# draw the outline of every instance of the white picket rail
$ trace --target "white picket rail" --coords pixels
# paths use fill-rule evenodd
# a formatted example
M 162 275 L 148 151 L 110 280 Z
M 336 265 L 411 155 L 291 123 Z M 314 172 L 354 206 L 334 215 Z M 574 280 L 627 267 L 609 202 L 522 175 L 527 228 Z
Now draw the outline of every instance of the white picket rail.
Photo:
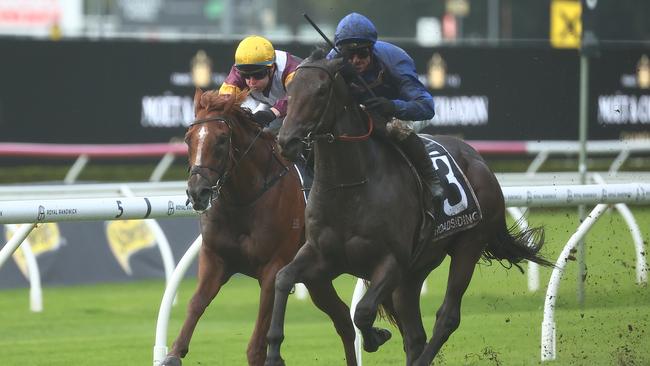
M 5 224 L 27 223 L 19 228 L 8 242 L 0 251 L 0 268 L 21 243 L 27 266 L 30 289 L 30 309 L 34 312 L 39 312 L 43 310 L 42 294 L 39 269 L 34 255 L 30 249 L 29 242 L 25 240 L 37 223 L 49 222 L 96 220 L 135 219 L 161 217 L 174 217 L 195 215 L 194 211 L 185 205 L 185 199 L 181 196 L 167 196 L 168 200 L 160 197 L 136 198 L 117 197 L 113 199 L 77 199 L 0 201 L 0 223 Z M 147 220 L 146 224 L 152 231 L 161 254 L 166 280 L 169 281 L 174 268 L 174 261 L 169 244 L 163 231 L 154 220 Z M 128 185 L 121 185 L 122 194 L 133 195 Z
M 145 194 L 152 195 L 168 195 L 182 191 L 187 184 L 183 180 L 173 182 L 119 183 L 84 184 L 26 185 L 16 185 L 0 186 L 0 201 L 25 199 L 25 200 L 72 198 L 82 198 L 103 197 L 120 195 L 127 196 L 136 196 L 136 192 L 141 195 Z M 33 312 L 39 312 L 43 310 L 42 299 L 42 293 L 39 267 L 28 241 L 24 240 L 21 246 L 27 265 L 30 288 L 30 307 Z M 175 264 L 171 248 L 165 234 L 155 220 L 150 219 L 145 221 L 154 236 L 156 245 L 160 251 L 166 280 L 168 281 L 174 268 Z

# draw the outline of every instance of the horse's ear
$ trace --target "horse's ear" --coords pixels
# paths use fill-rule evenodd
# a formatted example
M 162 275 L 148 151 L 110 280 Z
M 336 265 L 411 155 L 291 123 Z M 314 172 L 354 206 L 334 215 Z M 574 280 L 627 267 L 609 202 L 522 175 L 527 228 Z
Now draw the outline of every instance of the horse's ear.
M 346 102 L 349 97 L 349 88 L 345 78 L 339 71 L 335 75 L 335 80 L 334 78 L 333 86 L 335 89 L 336 94 L 344 100 L 345 100 Z
M 202 89 L 198 87 L 195 88 L 194 101 L 194 108 L 195 114 L 200 110 L 201 106 L 201 97 L 203 94 L 204 93 Z

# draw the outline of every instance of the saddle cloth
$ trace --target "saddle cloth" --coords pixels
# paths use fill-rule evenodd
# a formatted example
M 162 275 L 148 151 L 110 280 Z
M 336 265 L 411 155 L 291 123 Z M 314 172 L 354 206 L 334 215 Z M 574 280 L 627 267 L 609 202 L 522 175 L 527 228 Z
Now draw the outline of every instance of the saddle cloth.
M 437 240 L 476 226 L 482 220 L 482 214 L 474 192 L 467 179 L 453 158 L 443 146 L 436 142 L 428 135 L 418 135 L 422 140 L 430 156 L 435 170 L 439 177 L 445 193 L 442 207 L 436 208 L 434 213 L 436 225 L 435 238 Z M 313 178 L 313 173 L 307 163 L 301 159 L 294 166 L 298 173 L 302 184 L 305 201 L 307 201 Z
M 435 232 L 435 241 L 475 226 L 482 220 L 482 213 L 474 192 L 466 177 L 457 164 L 449 152 L 440 144 L 435 141 L 428 135 L 418 135 L 425 145 L 431 159 L 434 169 L 438 175 L 442 186 L 445 193 L 445 197 L 442 201 L 442 207 L 436 208 L 434 213 L 436 225 Z

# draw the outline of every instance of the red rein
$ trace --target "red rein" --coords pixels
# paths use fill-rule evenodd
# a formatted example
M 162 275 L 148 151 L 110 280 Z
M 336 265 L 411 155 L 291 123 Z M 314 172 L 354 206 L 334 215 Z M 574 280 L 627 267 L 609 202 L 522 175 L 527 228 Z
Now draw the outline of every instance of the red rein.
M 336 137 L 340 141 L 351 142 L 364 141 L 368 139 L 373 131 L 374 127 L 374 124 L 372 119 L 370 115 L 367 111 L 364 110 L 364 111 L 368 117 L 368 131 L 366 134 L 358 136 L 351 136 L 343 135 Z

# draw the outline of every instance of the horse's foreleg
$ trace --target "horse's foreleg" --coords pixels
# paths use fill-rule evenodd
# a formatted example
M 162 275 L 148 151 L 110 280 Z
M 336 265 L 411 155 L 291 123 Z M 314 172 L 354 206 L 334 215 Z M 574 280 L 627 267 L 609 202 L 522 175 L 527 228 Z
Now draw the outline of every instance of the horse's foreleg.
M 247 356 L 249 365 L 260 366 L 264 364 L 266 357 L 266 351 L 267 343 L 266 336 L 270 325 L 272 312 L 273 308 L 275 279 L 277 272 L 281 269 L 284 264 L 279 261 L 271 263 L 265 267 L 259 278 L 260 290 L 260 300 L 257 321 L 247 349 Z
M 355 339 L 355 332 L 352 321 L 349 314 L 349 308 L 340 298 L 333 286 L 331 281 L 319 281 L 306 284 L 309 290 L 312 299 L 314 303 L 318 308 L 329 316 L 333 323 L 337 332 L 341 338 L 344 348 L 347 364 L 349 366 L 357 366 L 354 343 Z
M 451 260 L 446 293 L 442 304 L 436 314 L 436 319 L 432 335 L 425 347 L 423 352 L 413 365 L 418 366 L 429 366 L 450 335 L 459 327 L 461 315 L 460 311 L 462 298 L 471 280 L 476 264 L 482 252 L 482 248 L 477 248 L 469 245 L 454 247 L 454 252 L 451 256 Z
M 274 300 L 271 324 L 267 335 L 268 345 L 268 349 L 265 366 L 277 366 L 284 365 L 284 361 L 281 357 L 280 350 L 281 344 L 284 339 L 284 321 L 288 296 L 290 291 L 296 282 L 300 281 L 304 271 L 316 263 L 317 257 L 313 247 L 307 242 L 300 249 L 291 263 L 290 263 L 277 273 L 275 283 L 275 298 Z
M 194 330 L 199 319 L 209 304 L 215 297 L 226 280 L 224 264 L 222 259 L 209 249 L 202 245 L 199 255 L 199 264 L 197 288 L 194 293 L 188 305 L 186 318 L 179 334 L 174 342 L 171 350 L 161 364 L 161 366 L 165 366 L 180 365 L 180 358 L 185 357 L 189 350 L 189 344 Z
M 376 318 L 379 304 L 388 296 L 392 293 L 401 280 L 401 272 L 398 264 L 393 257 L 389 257 L 377 267 L 372 276 L 370 285 L 366 292 L 357 305 L 354 316 L 354 323 L 361 332 L 364 339 L 364 349 L 368 352 L 374 352 L 384 343 L 391 338 L 391 334 L 388 330 L 372 327 Z
M 421 320 L 420 301 L 420 293 L 423 280 L 410 278 L 402 281 L 399 287 L 395 289 L 392 295 L 393 308 L 399 321 L 400 331 L 401 331 L 406 355 L 406 365 L 410 365 L 419 357 L 423 350 L 426 340 L 426 334 Z

